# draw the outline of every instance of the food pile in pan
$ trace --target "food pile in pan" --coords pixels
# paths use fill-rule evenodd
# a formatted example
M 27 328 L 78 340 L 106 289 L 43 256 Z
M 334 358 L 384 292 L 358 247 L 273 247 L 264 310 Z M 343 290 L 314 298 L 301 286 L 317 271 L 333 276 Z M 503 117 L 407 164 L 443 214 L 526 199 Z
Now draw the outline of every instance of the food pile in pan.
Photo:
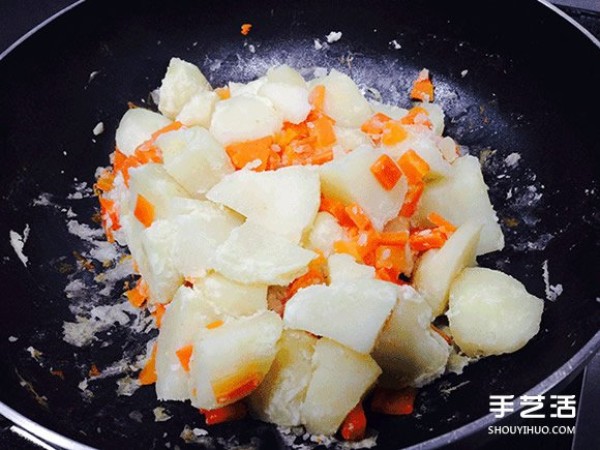
M 524 346 L 538 331 L 544 303 L 528 293 L 519 281 L 499 271 L 476 267 L 476 256 L 503 249 L 504 241 L 476 156 L 462 155 L 452 137 L 443 137 L 444 113 L 434 102 L 434 88 L 427 70 L 420 71 L 410 94 L 415 103 L 411 109 L 367 101 L 353 80 L 337 70 L 308 81 L 288 65 L 275 66 L 257 80 L 213 89 L 196 66 L 173 57 L 159 90 L 158 113 L 142 108 L 130 108 L 120 121 L 110 167 L 98 172 L 97 188 L 106 237 L 128 247 L 140 277 L 136 286 L 126 293 L 131 303 L 154 314 L 159 332 L 152 356 L 139 376 L 142 384 L 155 384 L 158 399 L 189 401 L 204 414 L 208 425 L 251 415 L 282 426 L 304 425 L 309 433 L 331 435 L 339 431 L 344 440 L 361 440 L 367 426 L 363 407 L 384 414 L 411 414 L 416 389 L 445 374 L 450 358 L 474 358 L 513 352 Z

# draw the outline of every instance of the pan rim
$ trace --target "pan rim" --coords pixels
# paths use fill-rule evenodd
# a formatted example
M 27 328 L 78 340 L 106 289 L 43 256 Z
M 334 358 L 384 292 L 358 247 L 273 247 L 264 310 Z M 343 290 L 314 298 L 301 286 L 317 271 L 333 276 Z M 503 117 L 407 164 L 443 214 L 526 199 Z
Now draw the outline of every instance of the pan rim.
M 585 345 L 566 362 L 542 381 L 521 395 L 541 395 L 549 392 L 579 374 L 596 353 L 600 352 L 600 331 L 598 331 Z M 87 445 L 47 428 L 28 418 L 0 400 L 0 415 L 7 419 L 17 427 L 46 443 L 70 450 L 95 450 L 96 448 Z M 458 442 L 477 433 L 498 422 L 492 412 L 451 431 L 411 446 L 402 448 L 406 450 L 427 450 Z M 40 23 L 24 34 L 0 53 L 0 63 L 8 56 L 32 36 L 60 17 L 88 0 L 77 0 L 72 4 L 60 10 Z M 537 2 L 562 18 L 586 37 L 600 50 L 600 41 L 588 30 L 548 0 L 537 0 Z M 522 409 L 520 404 L 505 418 L 513 418 Z

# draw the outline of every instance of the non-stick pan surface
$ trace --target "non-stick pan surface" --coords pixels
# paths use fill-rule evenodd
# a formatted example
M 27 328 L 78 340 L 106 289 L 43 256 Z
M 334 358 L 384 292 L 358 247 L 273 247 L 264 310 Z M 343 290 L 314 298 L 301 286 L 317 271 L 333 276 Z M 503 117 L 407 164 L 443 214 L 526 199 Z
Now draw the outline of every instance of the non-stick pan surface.
M 434 75 L 437 99 L 447 113 L 446 132 L 484 160 L 485 176 L 507 238 L 506 250 L 481 258 L 480 264 L 503 270 L 523 281 L 534 295 L 547 297 L 542 268 L 546 260 L 551 284 L 562 284 L 563 292 L 554 302 L 547 299 L 540 333 L 523 350 L 511 355 L 489 358 L 466 368 L 462 376 L 449 375 L 420 391 L 414 416 L 397 418 L 372 415 L 369 424 L 379 432 L 379 449 L 393 449 L 416 444 L 458 430 L 442 439 L 456 439 L 492 421 L 488 416 L 475 425 L 464 426 L 489 414 L 489 394 L 522 394 L 532 389 L 540 393 L 569 377 L 577 367 L 560 368 L 569 361 L 578 366 L 598 347 L 600 322 L 599 256 L 600 242 L 598 106 L 600 102 L 600 50 L 573 26 L 538 2 L 316 1 L 281 2 L 276 0 L 255 2 L 182 0 L 175 2 L 134 1 L 114 3 L 87 1 L 43 28 L 0 61 L 0 245 L 3 257 L 0 263 L 0 401 L 41 424 L 80 442 L 103 448 L 162 448 L 166 442 L 182 445 L 179 435 L 185 426 L 204 428 L 203 418 L 188 405 L 171 402 L 161 404 L 174 418 L 155 423 L 153 409 L 158 405 L 152 387 L 141 388 L 131 396 L 116 396 L 116 375 L 90 384 L 92 396 L 84 398 L 78 386 L 94 362 L 101 370 L 122 356 L 143 352 L 143 338 L 129 335 L 127 326 L 115 326 L 91 346 L 79 348 L 63 342 L 63 322 L 74 320 L 64 290 L 69 269 L 78 265 L 74 254 L 83 244 L 68 232 L 64 211 L 33 204 L 41 193 L 48 193 L 78 213 L 78 220 L 94 226 L 95 198 L 67 199 L 75 179 L 92 183 L 95 167 L 107 164 L 116 126 L 129 101 L 141 104 L 158 85 L 170 57 L 177 56 L 198 64 L 214 85 L 254 78 L 275 63 L 287 63 L 297 68 L 334 67 L 380 92 L 384 100 L 409 105 L 406 91 L 420 68 L 428 67 Z M 211 434 L 272 448 L 284 445 L 272 427 L 251 420 L 212 427 Z M 25 269 L 9 244 L 9 229 L 22 233 L 27 223 L 31 230 L 23 252 L 30 258 Z M 313 39 L 323 40 L 330 31 L 343 31 L 341 40 L 317 51 Z M 503 158 L 516 151 L 522 159 L 508 168 Z M 249 22 L 255 25 L 247 38 L 239 34 L 240 24 Z M 91 131 L 100 120 L 107 131 L 96 137 Z M 27 349 L 31 346 L 41 352 L 36 360 Z

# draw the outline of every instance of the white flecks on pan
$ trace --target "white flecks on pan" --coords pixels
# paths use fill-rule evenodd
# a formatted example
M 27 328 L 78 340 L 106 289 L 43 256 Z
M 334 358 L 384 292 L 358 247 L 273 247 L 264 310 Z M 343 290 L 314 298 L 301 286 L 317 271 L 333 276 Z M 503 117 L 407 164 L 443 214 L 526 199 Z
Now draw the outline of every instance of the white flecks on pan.
M 9 232 L 10 243 L 14 250 L 17 256 L 26 268 L 27 267 L 28 257 L 24 253 L 24 247 L 27 240 L 29 236 L 30 230 L 29 224 L 26 224 L 24 229 L 22 235 L 13 230 Z

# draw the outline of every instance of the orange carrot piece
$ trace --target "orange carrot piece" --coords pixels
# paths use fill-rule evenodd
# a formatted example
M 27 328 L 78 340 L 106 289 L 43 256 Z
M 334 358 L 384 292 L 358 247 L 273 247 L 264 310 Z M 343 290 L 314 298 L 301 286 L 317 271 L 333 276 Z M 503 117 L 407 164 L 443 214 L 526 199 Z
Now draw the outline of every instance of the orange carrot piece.
M 103 192 L 107 192 L 113 189 L 114 184 L 115 173 L 110 169 L 104 169 L 96 181 L 95 188 Z
M 444 232 L 448 235 L 456 231 L 457 228 L 454 225 L 439 214 L 435 212 L 428 213 L 427 219 L 432 223 L 436 225 Z
M 157 328 L 160 328 L 162 323 L 162 319 L 166 310 L 166 307 L 162 304 L 158 303 L 155 306 L 155 308 L 152 312 L 155 322 Z
M 376 252 L 376 261 L 375 266 L 376 268 L 393 269 L 398 272 L 402 272 L 406 266 L 406 252 L 405 245 L 400 246 L 396 245 L 382 245 L 377 247 Z
M 410 248 L 416 251 L 424 251 L 435 248 L 440 248 L 443 246 L 447 239 L 446 235 L 441 231 L 437 229 L 431 230 L 425 230 L 412 234 L 409 239 Z
M 200 409 L 200 411 L 205 417 L 206 425 L 211 425 L 242 419 L 247 415 L 247 408 L 242 402 L 238 402 L 219 408 L 210 410 Z
M 141 385 L 148 385 L 156 383 L 156 357 L 157 347 L 155 343 L 150 357 L 145 366 L 139 374 L 138 379 Z
M 422 70 L 419 75 L 415 81 L 411 90 L 410 97 L 413 100 L 417 100 L 427 102 L 432 102 L 434 99 L 434 87 L 427 70 Z
M 213 391 L 216 399 L 219 404 L 224 404 L 240 400 L 248 395 L 257 388 L 261 380 L 259 373 L 250 373 L 252 374 L 241 377 L 238 375 L 213 383 Z
M 432 324 L 430 324 L 431 329 L 435 332 L 439 334 L 448 344 L 449 345 L 453 345 L 453 338 L 449 335 L 444 332 L 444 331 Z
M 398 161 L 402 173 L 407 177 L 409 183 L 420 183 L 430 170 L 429 164 L 421 157 L 414 150 L 410 149 L 403 154 Z
M 393 119 L 382 113 L 376 113 L 368 120 L 361 125 L 361 131 L 370 135 L 373 137 L 377 137 L 383 133 L 384 127 L 386 123 Z
M 340 433 L 344 440 L 349 441 L 358 441 L 364 439 L 365 435 L 367 422 L 365 413 L 360 402 L 348 413 L 341 426 Z
M 333 248 L 334 248 L 334 252 L 339 253 L 343 253 L 351 255 L 356 261 L 361 263 L 363 262 L 359 246 L 357 242 L 353 241 L 340 240 L 335 242 Z
M 231 95 L 229 87 L 220 87 L 215 89 L 215 93 L 218 95 L 221 100 L 225 100 L 230 98 L 232 96 Z
M 399 390 L 385 389 L 380 387 L 376 387 L 371 402 L 371 410 L 374 412 L 390 415 L 408 415 L 413 413 L 415 400 L 417 392 L 415 388 L 410 387 Z
M 88 376 L 91 377 L 96 377 L 100 375 L 101 373 L 101 372 L 96 365 L 97 364 L 92 364 L 88 372 Z
M 308 130 L 311 137 L 315 138 L 317 147 L 328 147 L 332 145 L 336 142 L 336 136 L 334 130 L 332 121 L 326 116 L 322 116 L 311 122 L 314 126 Z
M 154 205 L 147 200 L 142 194 L 138 194 L 134 211 L 134 215 L 146 228 L 150 227 L 155 217 L 155 212 Z
M 425 186 L 423 182 L 417 182 L 419 183 L 409 184 L 407 193 L 405 197 L 403 205 L 399 214 L 403 217 L 411 217 L 416 210 L 419 201 L 422 195 Z
M 345 207 L 343 203 L 335 199 L 322 196 L 319 211 L 323 211 L 327 212 L 331 214 L 336 218 L 340 225 L 345 226 L 352 226 L 354 223 L 348 216 L 346 212 Z
M 378 237 L 378 241 L 380 245 L 403 245 L 407 243 L 409 238 L 409 234 L 408 231 L 398 231 L 396 232 L 383 232 L 379 233 Z
M 313 110 L 322 111 L 324 108 L 326 89 L 324 85 L 316 85 L 311 91 L 309 95 L 309 102 L 311 105 Z
M 221 320 L 216 320 L 206 325 L 206 328 L 209 329 L 215 329 L 223 325 L 225 323 Z
M 402 173 L 396 164 L 388 155 L 383 154 L 371 165 L 370 170 L 382 187 L 386 190 L 391 190 L 396 186 L 402 175 Z
M 345 207 L 344 210 L 348 217 L 359 230 L 365 230 L 373 227 L 369 218 L 365 213 L 361 207 L 356 202 Z
M 432 124 L 428 118 L 428 114 L 427 110 L 419 106 L 415 106 L 409 110 L 408 114 L 400 119 L 401 124 L 414 125 L 423 125 L 432 128 Z
M 242 35 L 246 36 L 250 33 L 252 26 L 253 25 L 249 23 L 245 23 L 241 25 L 241 31 L 240 31 Z
M 110 219 L 110 228 L 113 232 L 121 228 L 118 211 L 117 211 L 115 202 L 102 196 L 99 197 L 99 202 L 101 206 L 101 216 L 106 230 L 107 225 Z
M 394 269 L 380 268 L 375 270 L 375 274 L 376 278 L 385 281 L 391 282 L 397 284 L 405 284 L 399 280 L 400 272 L 394 270 Z
M 316 153 L 312 154 L 309 158 L 308 162 L 313 165 L 321 165 L 332 160 L 333 160 L 333 152 L 331 148 L 328 148 Z
M 142 279 L 140 279 L 134 288 L 130 289 L 125 293 L 129 301 L 133 306 L 137 308 L 141 308 L 145 303 L 149 295 L 147 283 Z
M 271 146 L 273 142 L 273 138 L 270 135 L 265 137 L 254 140 L 231 144 L 226 147 L 226 151 L 236 169 L 241 169 L 250 163 L 254 163 L 258 160 L 260 162 L 257 167 L 254 167 L 253 170 L 258 171 L 263 171 L 266 169 L 269 158 L 271 154 Z
M 153 143 L 160 135 L 173 131 L 175 131 L 183 127 L 182 123 L 178 121 L 175 121 L 158 130 L 153 133 L 152 132 L 151 139 L 150 139 Z
M 295 279 L 288 287 L 286 291 L 286 301 L 294 295 L 299 290 L 308 286 L 318 284 L 324 284 L 326 281 L 326 270 L 327 260 L 321 252 L 319 252 L 319 256 L 311 261 L 308 266 L 308 272 L 305 274 Z
M 190 368 L 190 360 L 193 353 L 193 349 L 194 349 L 192 344 L 180 348 L 175 352 L 185 372 L 189 372 Z
M 404 127 L 397 121 L 389 121 L 385 123 L 381 136 L 381 141 L 384 145 L 388 146 L 392 146 L 397 144 L 403 141 L 408 137 L 408 133 Z

